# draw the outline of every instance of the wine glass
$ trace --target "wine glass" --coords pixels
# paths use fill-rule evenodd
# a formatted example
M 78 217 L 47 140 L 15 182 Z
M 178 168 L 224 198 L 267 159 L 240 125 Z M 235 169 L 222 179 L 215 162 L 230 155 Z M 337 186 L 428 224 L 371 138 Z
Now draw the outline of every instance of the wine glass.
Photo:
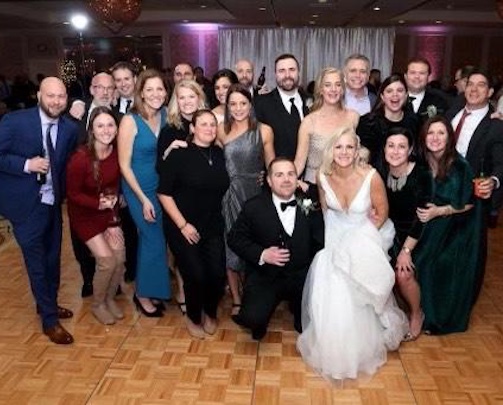
M 109 209 L 111 210 L 112 214 L 111 224 L 118 224 L 119 222 L 118 211 L 118 194 L 116 189 L 112 187 L 105 187 L 102 191 L 100 195 L 108 201 L 110 202 L 111 206 Z

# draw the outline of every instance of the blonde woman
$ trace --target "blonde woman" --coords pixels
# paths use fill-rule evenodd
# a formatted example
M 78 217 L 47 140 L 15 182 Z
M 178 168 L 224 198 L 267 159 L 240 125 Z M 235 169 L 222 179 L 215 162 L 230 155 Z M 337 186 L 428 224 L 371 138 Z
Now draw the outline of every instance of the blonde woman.
M 320 72 L 315 82 L 314 99 L 310 114 L 305 117 L 299 128 L 297 148 L 295 159 L 295 163 L 298 173 L 302 173 L 305 168 L 304 180 L 312 184 L 316 183 L 316 173 L 321 163 L 324 144 L 338 129 L 346 127 L 357 128 L 359 117 L 358 112 L 344 107 L 343 102 L 345 88 L 343 75 L 341 71 L 332 67 L 327 67 Z
M 325 248 L 317 254 L 311 265 L 304 288 L 302 307 L 302 332 L 296 344 L 305 361 L 326 378 L 338 380 L 357 377 L 361 374 L 373 374 L 386 360 L 386 350 L 396 350 L 408 329 L 407 317 L 395 304 L 392 291 L 395 280 L 394 272 L 388 261 L 387 250 L 392 244 L 394 233 L 393 225 L 388 219 L 388 205 L 383 182 L 375 170 L 358 164 L 359 140 L 353 129 L 347 127 L 337 132 L 326 145 L 318 178 L 321 204 L 325 221 Z

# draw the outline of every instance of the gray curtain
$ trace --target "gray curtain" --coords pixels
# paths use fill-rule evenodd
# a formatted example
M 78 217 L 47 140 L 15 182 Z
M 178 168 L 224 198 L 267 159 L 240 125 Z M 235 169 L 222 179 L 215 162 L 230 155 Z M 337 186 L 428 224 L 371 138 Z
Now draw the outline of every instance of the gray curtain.
M 371 60 L 371 68 L 377 68 L 381 70 L 383 79 L 391 73 L 395 35 L 395 28 L 301 28 L 297 29 L 219 29 L 219 68 L 227 67 L 233 69 L 237 60 L 244 58 L 251 60 L 255 66 L 255 80 L 257 79 L 262 66 L 266 66 L 266 82 L 270 88 L 275 88 L 274 67 L 274 59 L 282 53 L 290 53 L 296 56 L 299 61 L 301 70 L 301 83 L 305 84 L 314 79 L 320 70 L 327 66 L 342 68 L 345 58 L 351 54 L 358 53 L 366 55 Z

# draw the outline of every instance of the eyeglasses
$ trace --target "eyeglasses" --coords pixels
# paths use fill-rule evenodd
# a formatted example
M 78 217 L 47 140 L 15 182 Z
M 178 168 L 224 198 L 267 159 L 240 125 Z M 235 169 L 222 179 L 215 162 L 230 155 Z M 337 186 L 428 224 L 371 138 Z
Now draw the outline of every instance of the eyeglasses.
M 94 85 L 93 88 L 101 92 L 105 92 L 105 91 L 109 92 L 113 92 L 115 88 L 116 87 L 110 86 L 111 87 L 107 87 L 100 85 Z

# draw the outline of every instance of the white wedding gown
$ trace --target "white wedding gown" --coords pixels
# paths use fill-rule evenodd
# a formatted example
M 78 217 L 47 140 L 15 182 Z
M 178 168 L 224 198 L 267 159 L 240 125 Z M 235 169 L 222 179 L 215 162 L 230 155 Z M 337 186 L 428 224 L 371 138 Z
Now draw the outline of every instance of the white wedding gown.
M 305 362 L 324 377 L 337 380 L 357 378 L 360 374 L 371 375 L 386 362 L 387 351 L 397 349 L 408 329 L 407 316 L 398 308 L 392 292 L 395 276 L 386 253 L 393 241 L 394 228 L 390 219 L 378 230 L 368 217 L 371 209 L 370 192 L 370 183 L 375 170 L 371 169 L 347 211 L 343 210 L 325 176 L 320 174 L 320 184 L 326 195 L 327 209 L 324 214 L 325 226 L 325 248 L 316 255 L 311 265 L 304 287 L 302 305 L 302 322 L 303 332 L 298 338 L 297 347 Z

